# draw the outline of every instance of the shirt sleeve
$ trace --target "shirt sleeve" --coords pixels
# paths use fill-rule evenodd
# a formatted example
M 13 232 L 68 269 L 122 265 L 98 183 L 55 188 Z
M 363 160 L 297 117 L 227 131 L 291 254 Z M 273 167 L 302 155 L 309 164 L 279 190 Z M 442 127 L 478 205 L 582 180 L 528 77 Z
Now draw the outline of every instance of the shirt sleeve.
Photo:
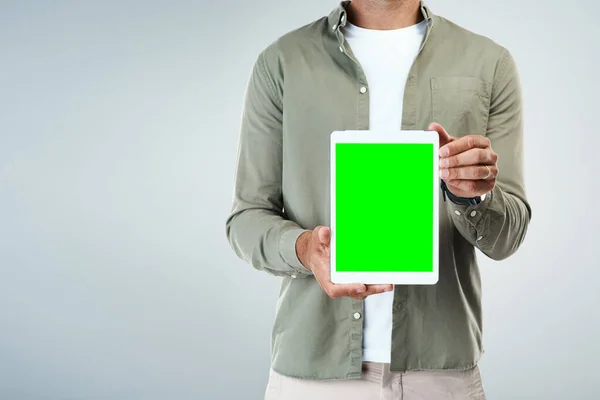
M 490 139 L 492 148 L 498 155 L 497 165 L 499 170 L 495 187 L 491 192 L 487 193 L 484 200 L 476 205 L 459 205 L 449 200 L 446 201 L 452 219 L 456 227 L 463 237 L 489 257 L 495 260 L 504 259 L 515 253 L 523 241 L 531 218 L 531 208 L 526 198 L 523 168 L 524 153 L 523 148 L 523 121 L 522 98 L 519 78 L 514 59 L 508 50 L 504 49 L 497 66 L 492 92 L 486 136 Z
M 303 277 L 312 275 L 311 271 L 304 267 L 298 258 L 296 251 L 296 239 L 306 230 L 287 218 L 284 211 L 282 188 L 282 122 L 283 114 L 281 74 L 270 72 L 277 71 L 273 46 L 269 46 L 258 57 L 253 68 L 246 90 L 243 109 L 232 208 L 226 222 L 226 234 L 229 242 L 238 257 L 248 262 L 255 268 L 277 276 Z

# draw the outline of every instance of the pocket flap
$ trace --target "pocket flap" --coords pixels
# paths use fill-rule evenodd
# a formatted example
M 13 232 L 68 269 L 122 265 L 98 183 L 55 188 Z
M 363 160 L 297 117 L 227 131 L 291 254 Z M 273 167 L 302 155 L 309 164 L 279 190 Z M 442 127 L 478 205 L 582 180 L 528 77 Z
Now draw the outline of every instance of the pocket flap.
M 478 78 L 472 77 L 449 76 L 447 77 L 431 77 L 431 89 L 434 91 L 468 91 L 475 92 L 484 97 L 489 97 L 491 94 L 492 83 Z

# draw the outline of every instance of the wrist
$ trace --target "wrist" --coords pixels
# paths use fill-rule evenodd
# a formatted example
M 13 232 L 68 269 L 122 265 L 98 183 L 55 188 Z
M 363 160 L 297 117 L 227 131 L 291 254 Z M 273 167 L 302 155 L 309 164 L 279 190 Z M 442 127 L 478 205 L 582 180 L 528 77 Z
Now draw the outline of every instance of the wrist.
M 298 259 L 305 268 L 312 272 L 311 268 L 308 265 L 306 258 L 308 247 L 309 242 L 312 231 L 307 230 L 298 237 L 296 241 L 296 252 Z
M 482 200 L 481 196 L 467 197 L 461 197 L 454 194 L 450 191 L 445 181 L 441 180 L 440 185 L 442 191 L 443 199 L 445 202 L 447 197 L 451 202 L 457 205 L 475 205 L 479 204 Z

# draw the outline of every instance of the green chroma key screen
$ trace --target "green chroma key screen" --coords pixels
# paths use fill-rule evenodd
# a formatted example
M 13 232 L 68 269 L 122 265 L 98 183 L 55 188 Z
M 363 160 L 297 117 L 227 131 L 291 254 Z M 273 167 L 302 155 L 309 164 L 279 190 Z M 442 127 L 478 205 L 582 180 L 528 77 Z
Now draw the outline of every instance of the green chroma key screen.
M 336 270 L 342 272 L 433 272 L 433 144 L 409 143 L 337 143 L 335 150 L 335 203 Z

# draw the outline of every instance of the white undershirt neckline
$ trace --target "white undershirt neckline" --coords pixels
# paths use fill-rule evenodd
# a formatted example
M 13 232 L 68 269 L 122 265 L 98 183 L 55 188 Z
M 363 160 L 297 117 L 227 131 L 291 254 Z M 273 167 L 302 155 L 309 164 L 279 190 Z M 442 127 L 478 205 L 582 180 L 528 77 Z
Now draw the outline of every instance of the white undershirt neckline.
M 347 20 L 345 27 L 341 28 L 345 37 L 348 38 L 353 38 L 357 37 L 364 38 L 399 38 L 411 35 L 423 38 L 427 25 L 427 20 L 422 20 L 421 22 L 406 27 L 394 29 L 384 30 L 363 28 L 353 24 Z

